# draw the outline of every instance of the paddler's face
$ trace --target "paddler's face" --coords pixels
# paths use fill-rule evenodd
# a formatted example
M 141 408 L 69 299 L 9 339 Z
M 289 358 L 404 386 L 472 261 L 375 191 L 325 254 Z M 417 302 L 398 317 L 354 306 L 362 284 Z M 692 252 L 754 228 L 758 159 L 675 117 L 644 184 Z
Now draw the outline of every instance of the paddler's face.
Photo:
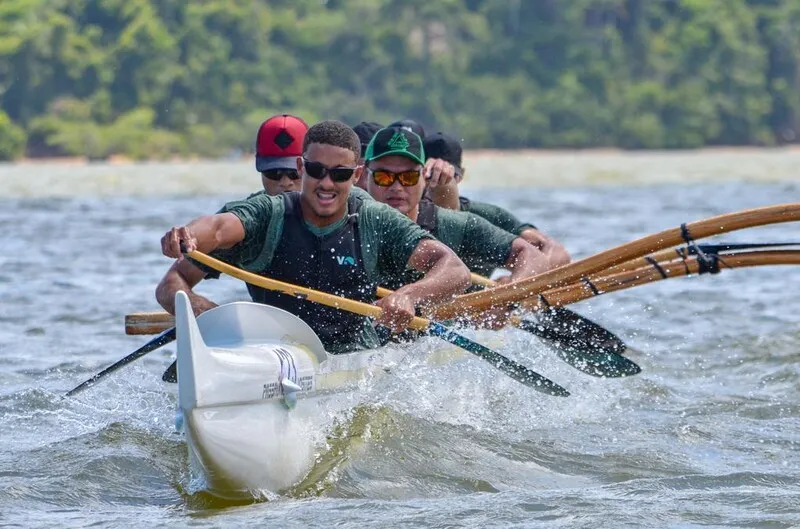
M 309 207 L 315 218 L 306 218 L 313 223 L 335 221 L 346 212 L 348 195 L 353 185 L 358 179 L 363 168 L 357 165 L 357 156 L 350 150 L 336 146 L 313 143 L 307 146 L 304 157 L 298 158 L 297 166 L 301 176 L 301 193 L 304 201 Z M 357 167 L 346 180 L 337 181 L 332 177 Z M 319 176 L 320 164 L 324 167 L 321 179 L 315 178 L 308 173 L 312 172 Z M 311 163 L 306 164 L 303 158 Z M 330 169 L 335 170 L 332 176 Z M 340 168 L 346 171 L 335 171 Z
M 425 187 L 425 179 L 420 176 L 416 184 L 408 186 L 403 186 L 397 175 L 408 172 L 421 171 L 423 167 L 413 160 L 404 156 L 390 155 L 368 163 L 368 170 L 365 170 L 365 177 L 367 181 L 367 189 L 371 196 L 378 201 L 389 205 L 408 216 L 415 211 L 422 197 Z M 374 172 L 386 171 L 395 175 L 394 182 L 387 186 L 378 185 L 374 177 Z
M 277 170 L 269 172 L 262 172 L 262 183 L 265 190 L 269 195 L 278 195 L 284 192 L 301 191 L 301 182 L 298 173 L 294 170 Z

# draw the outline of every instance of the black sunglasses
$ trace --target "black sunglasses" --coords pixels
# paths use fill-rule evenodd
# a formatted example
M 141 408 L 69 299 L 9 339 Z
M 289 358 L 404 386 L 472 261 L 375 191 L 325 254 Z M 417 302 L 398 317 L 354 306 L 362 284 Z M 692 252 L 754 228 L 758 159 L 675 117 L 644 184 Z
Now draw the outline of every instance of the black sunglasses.
M 331 168 L 321 163 L 308 160 L 303 157 L 303 163 L 307 174 L 314 179 L 323 180 L 326 174 L 330 175 L 332 181 L 341 183 L 350 179 L 353 175 L 357 167 L 335 167 Z
M 300 178 L 300 176 L 296 170 L 286 169 L 273 169 L 269 170 L 260 172 L 266 179 L 273 181 L 280 181 L 285 175 L 291 180 L 296 180 Z

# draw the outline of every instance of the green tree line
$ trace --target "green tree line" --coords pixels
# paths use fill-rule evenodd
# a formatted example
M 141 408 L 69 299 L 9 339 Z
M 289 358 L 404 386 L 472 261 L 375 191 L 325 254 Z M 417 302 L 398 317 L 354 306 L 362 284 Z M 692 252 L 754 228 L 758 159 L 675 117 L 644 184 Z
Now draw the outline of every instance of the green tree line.
M 0 0 L 0 159 L 34 156 L 84 155 L 97 160 L 119 153 L 136 158 L 157 158 L 194 154 L 215 158 L 235 150 L 252 151 L 257 126 L 264 118 L 279 112 L 297 113 L 309 122 L 332 117 L 353 124 L 363 120 L 387 121 L 411 116 L 432 129 L 455 133 L 470 148 L 573 148 L 615 146 L 626 148 L 691 148 L 709 145 L 772 145 L 796 142 L 800 112 L 800 0 Z

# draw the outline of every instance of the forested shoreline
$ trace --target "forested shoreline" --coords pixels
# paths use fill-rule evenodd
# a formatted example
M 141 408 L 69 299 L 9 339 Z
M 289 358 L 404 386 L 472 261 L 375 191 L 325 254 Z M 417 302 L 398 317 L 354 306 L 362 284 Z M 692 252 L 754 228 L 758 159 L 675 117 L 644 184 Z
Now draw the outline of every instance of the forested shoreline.
M 113 0 L 1 0 L 0 5 L 0 161 L 28 157 L 83 156 L 101 160 L 117 154 L 139 159 L 185 156 L 217 157 L 252 150 L 256 128 L 264 118 L 279 112 L 293 112 L 310 122 L 333 117 L 354 125 L 362 120 L 389 121 L 403 116 L 418 119 L 429 128 L 458 134 L 467 148 L 587 148 L 664 149 L 796 143 L 800 110 L 800 2 L 793 0 Z

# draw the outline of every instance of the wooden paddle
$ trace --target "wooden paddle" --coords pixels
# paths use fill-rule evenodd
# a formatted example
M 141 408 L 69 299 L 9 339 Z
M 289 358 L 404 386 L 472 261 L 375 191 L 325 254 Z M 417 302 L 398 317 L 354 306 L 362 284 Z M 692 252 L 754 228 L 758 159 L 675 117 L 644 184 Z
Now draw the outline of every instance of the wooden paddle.
M 510 320 L 511 324 L 542 339 L 554 349 L 559 358 L 574 368 L 593 376 L 613 378 L 636 375 L 642 371 L 637 364 L 621 355 L 628 347 L 620 338 L 607 329 L 573 311 L 563 308 L 554 308 L 546 311 L 542 311 L 537 321 L 525 320 L 514 315 Z M 473 282 L 488 288 L 495 287 L 496 283 L 486 278 L 473 274 Z
M 722 215 L 686 224 L 648 236 L 555 269 L 505 285 L 457 297 L 453 302 L 438 306 L 433 311 L 432 316 L 438 319 L 448 319 L 470 313 L 474 314 L 479 313 L 498 305 L 504 305 L 521 301 L 553 288 L 557 288 L 604 269 L 673 246 L 686 242 L 750 227 L 800 220 L 800 203 L 793 203 L 746 210 Z
M 555 308 L 540 317 L 538 322 L 528 321 L 516 316 L 510 318 L 511 324 L 542 339 L 555 350 L 559 357 L 572 367 L 592 376 L 612 378 L 636 375 L 641 372 L 641 368 L 631 360 L 619 354 L 628 348 L 625 343 L 610 331 L 572 311 L 561 308 Z M 473 273 L 471 277 L 472 284 L 490 288 L 498 285 L 494 281 Z M 382 297 L 389 295 L 392 291 L 384 288 L 378 288 L 377 296 Z
M 408 327 L 416 330 L 425 331 L 465 350 L 486 361 L 513 379 L 540 392 L 553 396 L 569 396 L 569 392 L 551 380 L 500 354 L 459 334 L 439 323 L 414 316 Z M 377 319 L 383 311 L 380 307 L 272 279 L 242 270 L 212 257 L 199 251 L 193 251 L 185 255 L 216 270 L 259 287 L 279 292 L 342 310 Z

